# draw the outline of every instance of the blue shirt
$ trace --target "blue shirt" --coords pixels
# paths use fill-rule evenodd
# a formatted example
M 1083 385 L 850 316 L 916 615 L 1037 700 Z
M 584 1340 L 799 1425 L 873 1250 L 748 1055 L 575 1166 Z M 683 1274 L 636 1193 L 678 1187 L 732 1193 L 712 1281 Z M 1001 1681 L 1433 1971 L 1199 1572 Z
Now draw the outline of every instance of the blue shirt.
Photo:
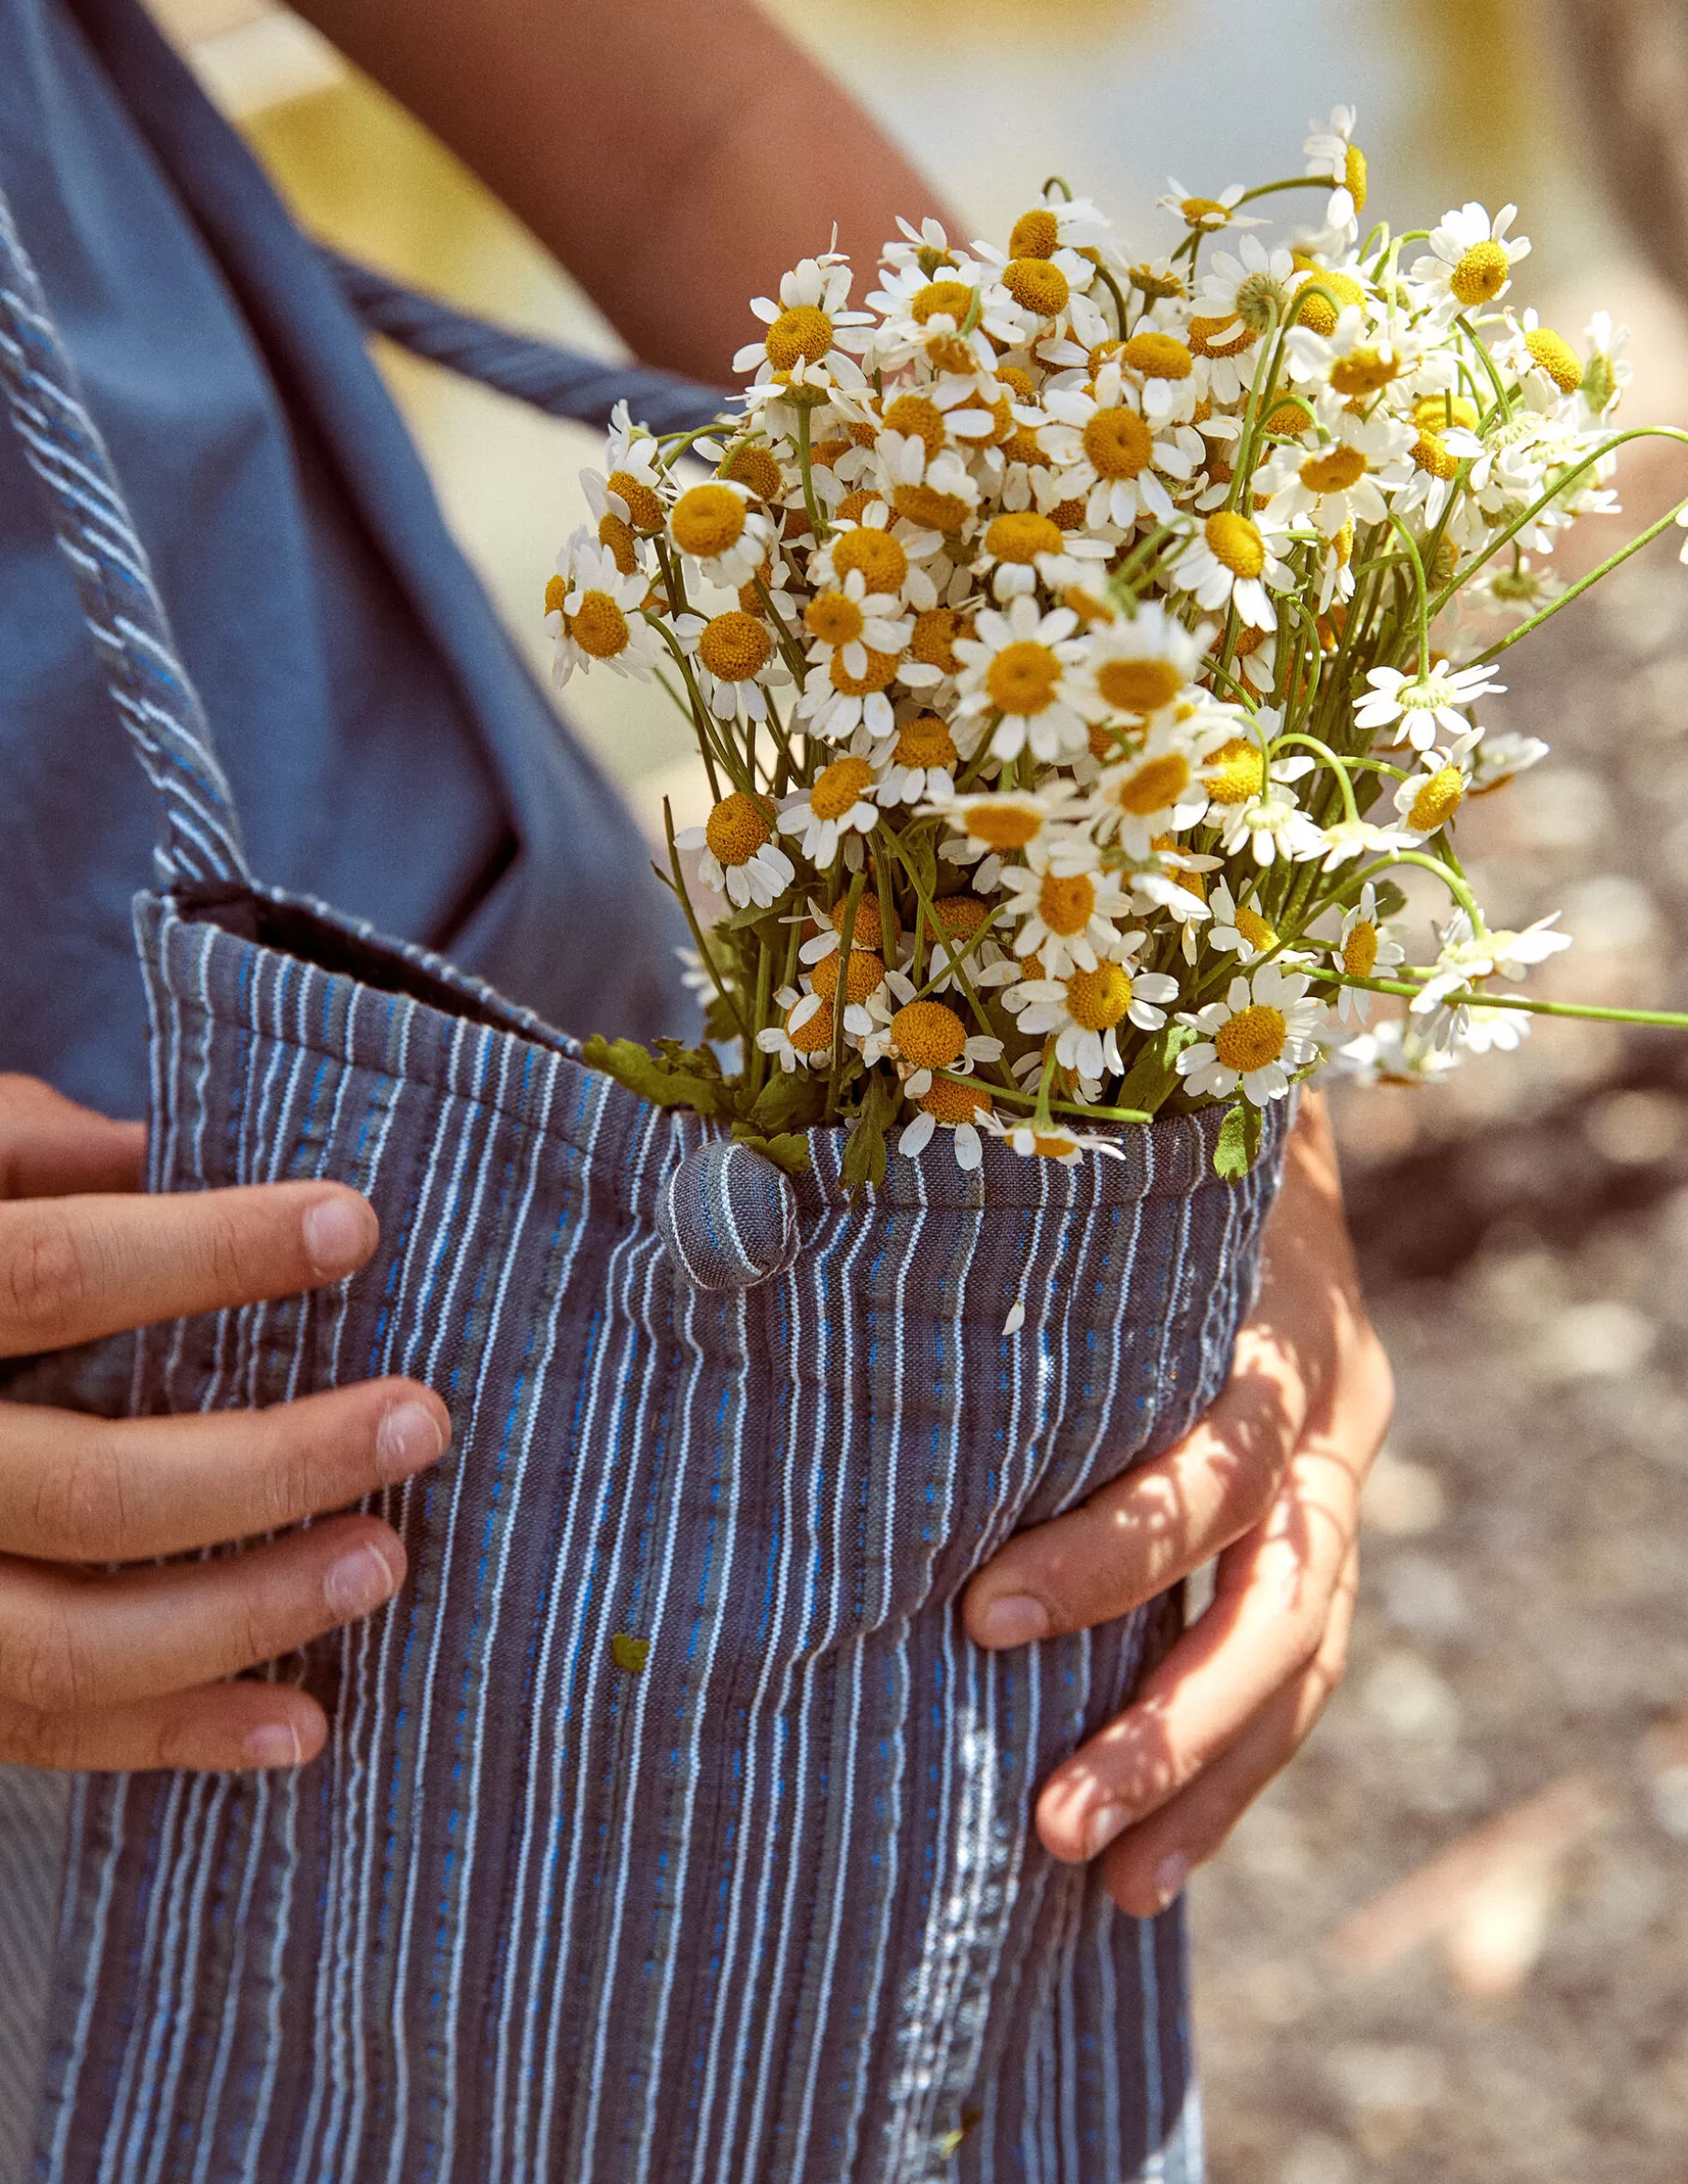
M 252 159 L 132 0 L 0 0 L 0 175 L 111 452 L 234 786 L 254 868 L 263 880 L 317 895 L 398 937 L 427 941 L 567 1028 L 651 1034 L 682 1026 L 669 917 L 637 832 L 609 785 L 556 722 L 444 527 L 424 472 L 338 291 Z M 109 701 L 36 487 L 11 433 L 0 431 L 0 1067 L 45 1076 L 71 1096 L 127 1114 L 145 1109 L 145 1024 L 129 928 L 129 898 L 148 882 L 156 818 Z

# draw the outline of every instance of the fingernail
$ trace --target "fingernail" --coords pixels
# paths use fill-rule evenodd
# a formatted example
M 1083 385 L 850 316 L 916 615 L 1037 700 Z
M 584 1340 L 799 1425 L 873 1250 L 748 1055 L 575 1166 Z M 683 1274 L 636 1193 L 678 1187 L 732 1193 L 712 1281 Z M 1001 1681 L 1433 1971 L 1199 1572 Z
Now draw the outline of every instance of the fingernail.
M 408 1477 L 439 1459 L 446 1443 L 433 1411 L 417 1401 L 406 1401 L 392 1406 L 383 1414 L 378 1427 L 375 1444 L 376 1466 L 381 1476 L 393 1481 Z
M 1094 1811 L 1086 1823 L 1084 1832 L 1085 1857 L 1092 1860 L 1112 1842 L 1124 1829 L 1129 1818 L 1128 1809 L 1119 1805 L 1107 1805 Z
M 988 1604 L 979 1620 L 981 1642 L 991 1648 L 1011 1648 L 1047 1638 L 1050 1629 L 1048 1614 L 1040 1601 L 1028 1596 L 1008 1596 Z
M 244 1746 L 249 1764 L 259 1769 L 297 1766 L 302 1758 L 302 1748 L 296 1729 L 290 1724 L 277 1722 L 261 1725 L 248 1733 Z
M 345 1620 L 366 1615 L 389 1598 L 396 1588 L 393 1572 L 381 1553 L 372 1544 L 357 1548 L 331 1565 L 323 1580 L 323 1590 L 329 1608 L 337 1619 Z
M 307 1253 L 316 1269 L 327 1279 L 339 1279 L 363 1264 L 370 1248 L 370 1215 L 367 1207 L 355 1199 L 335 1195 L 311 1207 L 302 1217 L 302 1233 Z
M 1154 1882 L 1158 1904 L 1163 1911 L 1179 1893 L 1187 1882 L 1190 1869 L 1189 1860 L 1181 1853 L 1172 1853 L 1161 1860 L 1155 1870 Z

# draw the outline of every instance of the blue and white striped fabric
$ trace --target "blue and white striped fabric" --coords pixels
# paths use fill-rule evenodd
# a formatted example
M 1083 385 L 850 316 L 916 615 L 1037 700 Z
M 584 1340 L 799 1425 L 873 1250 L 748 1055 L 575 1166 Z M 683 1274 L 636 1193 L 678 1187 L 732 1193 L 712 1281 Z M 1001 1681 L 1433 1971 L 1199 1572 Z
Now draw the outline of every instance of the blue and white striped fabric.
M 405 1593 L 382 1614 L 269 1669 L 320 1696 L 334 1725 L 324 1757 L 298 1774 L 88 1776 L 71 1798 L 37 2166 L 55 2184 L 1194 2184 L 1201 2170 L 1179 1910 L 1143 1924 L 1118 1914 L 1093 1871 L 1054 1864 L 1028 1827 L 1038 1778 L 1119 1708 L 1180 1623 L 1173 1597 L 1103 1630 L 999 1657 L 969 1645 L 956 1603 L 968 1576 L 1018 1526 L 1050 1517 L 1183 1431 L 1218 1390 L 1251 1290 L 1287 1118 L 1275 1114 L 1255 1173 L 1234 1189 L 1213 1178 L 1211 1116 L 1130 1134 L 1126 1158 L 1066 1169 L 989 1146 L 980 1170 L 893 1158 L 882 1189 L 846 1195 L 837 1133 L 811 1133 L 812 1170 L 789 1181 L 796 1255 L 749 1286 L 699 1288 L 670 1257 L 676 1177 L 708 1172 L 712 1125 L 652 1108 L 581 1065 L 572 1043 L 436 960 L 245 880 L 226 799 L 132 540 L 9 228 L 0 220 L 0 359 L 113 655 L 153 659 L 161 681 L 124 713 L 166 805 L 171 884 L 137 907 L 154 1029 L 150 1188 L 169 1191 L 329 1175 L 366 1191 L 382 1220 L 378 1257 L 339 1289 L 147 1331 L 138 1344 L 132 1407 L 147 1414 L 262 1404 L 388 1371 L 423 1377 L 449 1401 L 455 1440 L 440 1470 L 378 1498 L 411 1558 Z M 89 573 L 103 542 L 137 576 L 116 609 Z

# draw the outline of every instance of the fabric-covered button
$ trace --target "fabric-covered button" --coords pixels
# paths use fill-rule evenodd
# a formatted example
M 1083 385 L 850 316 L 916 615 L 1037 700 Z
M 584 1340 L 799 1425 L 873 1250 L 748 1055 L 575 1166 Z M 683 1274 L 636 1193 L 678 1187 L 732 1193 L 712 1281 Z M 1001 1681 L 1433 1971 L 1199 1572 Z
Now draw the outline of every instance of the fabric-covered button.
M 799 1238 L 796 1198 L 789 1179 L 776 1164 L 736 1141 L 716 1141 L 692 1153 L 680 1164 L 658 1200 L 657 1219 L 669 1256 L 676 1268 L 699 1290 L 722 1291 L 751 1288 L 790 1268 L 796 1257 Z

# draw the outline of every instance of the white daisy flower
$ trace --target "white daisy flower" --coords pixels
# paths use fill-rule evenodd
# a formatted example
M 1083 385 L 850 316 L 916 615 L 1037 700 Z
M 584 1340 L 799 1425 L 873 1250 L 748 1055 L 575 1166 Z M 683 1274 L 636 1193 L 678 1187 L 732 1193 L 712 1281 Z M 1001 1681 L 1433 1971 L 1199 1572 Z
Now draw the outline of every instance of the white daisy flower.
M 940 1125 L 950 1134 L 956 1165 L 965 1174 L 980 1168 L 984 1155 L 978 1123 L 992 1112 L 992 1095 L 982 1085 L 959 1083 L 949 1078 L 936 1078 L 915 1103 L 917 1111 L 913 1120 L 903 1128 L 897 1142 L 897 1151 L 905 1158 L 915 1158 L 929 1146 Z
M 703 827 L 686 829 L 674 837 L 677 849 L 699 851 L 698 870 L 705 885 L 727 896 L 736 908 L 772 905 L 794 882 L 795 867 L 774 842 L 771 807 L 742 792 L 733 792 L 715 805 Z
M 1087 1155 L 1098 1155 L 1124 1159 L 1124 1148 L 1103 1136 L 1074 1130 L 1064 1121 L 1053 1120 L 1047 1129 L 1041 1131 L 1029 1120 L 1003 1121 L 993 1115 L 981 1118 L 982 1126 L 1020 1157 L 1049 1158 L 1064 1166 L 1076 1166 Z
M 1474 309 L 1496 301 L 1508 288 L 1511 268 L 1530 251 L 1528 238 L 1507 239 L 1518 209 L 1513 203 L 1503 207 L 1492 221 L 1481 203 L 1471 201 L 1458 210 L 1448 213 L 1430 236 L 1430 253 L 1417 258 L 1411 269 L 1412 278 L 1452 311 Z
M 1277 615 L 1267 587 L 1286 587 L 1291 580 L 1276 549 L 1285 543 L 1284 525 L 1264 510 L 1256 519 L 1233 510 L 1218 510 L 1207 517 L 1200 532 L 1176 563 L 1174 581 L 1210 611 L 1235 605 L 1241 621 L 1269 631 L 1277 628 Z
M 1464 1033 L 1460 1008 L 1443 1009 L 1449 996 L 1493 974 L 1518 982 L 1531 967 L 1571 946 L 1573 937 L 1553 930 L 1560 914 L 1556 911 L 1520 931 L 1506 930 L 1476 933 L 1467 912 L 1456 909 L 1445 926 L 1436 928 L 1440 949 L 1431 975 L 1408 1004 L 1410 1015 L 1421 1017 L 1445 1014 L 1446 1025 L 1438 1017 L 1437 1037 L 1441 1045 Z
M 1237 320 L 1258 337 L 1273 326 L 1282 326 L 1291 315 L 1293 293 L 1299 272 L 1288 248 L 1269 249 L 1252 235 L 1241 237 L 1235 252 L 1216 252 L 1203 282 L 1200 301 L 1202 318 L 1220 321 L 1219 338 Z
M 1337 967 L 1349 977 L 1365 978 L 1387 973 L 1405 960 L 1405 950 L 1378 918 L 1375 884 L 1366 881 L 1358 900 L 1346 911 L 1332 953 Z M 1339 1021 L 1347 1022 L 1351 1015 L 1363 1026 L 1367 1020 L 1372 996 L 1365 989 L 1344 986 L 1339 990 L 1337 1008 Z
M 1066 607 L 1041 614 L 1035 599 L 1022 596 L 1010 601 L 1005 611 L 983 609 L 976 618 L 974 637 L 956 639 L 954 649 L 964 668 L 957 716 L 963 720 L 984 713 L 996 716 L 990 747 L 995 758 L 1012 760 L 1026 748 L 1047 764 L 1084 748 L 1088 740 L 1084 721 L 1067 697 L 1066 672 L 1082 662 L 1085 647 L 1073 640 L 1079 617 Z
M 1367 197 L 1367 166 L 1364 153 L 1351 141 L 1356 113 L 1351 105 L 1340 104 L 1333 108 L 1327 125 L 1312 120 L 1302 149 L 1309 163 L 1305 171 L 1310 178 L 1329 179 L 1335 186 L 1325 208 L 1325 225 L 1328 230 L 1352 236 L 1357 233 L 1358 219 Z
M 645 428 L 632 424 L 625 400 L 613 409 L 606 445 L 607 473 L 589 468 L 580 472 L 580 480 L 597 521 L 611 514 L 643 536 L 662 530 L 666 514 L 666 497 L 673 492 L 673 483 L 660 466 L 660 445 Z
M 848 351 L 867 348 L 872 314 L 846 308 L 853 273 L 840 254 L 828 252 L 817 258 L 806 258 L 782 277 L 778 301 L 763 297 L 752 300 L 751 309 L 768 329 L 762 338 L 741 348 L 732 360 L 735 371 L 757 370 L 758 385 L 772 381 L 779 374 L 795 374 L 800 367 L 827 365 L 843 386 L 861 387 L 865 377 Z
M 1156 200 L 1157 206 L 1179 215 L 1188 227 L 1210 234 L 1224 227 L 1242 228 L 1257 226 L 1266 224 L 1260 217 L 1239 213 L 1235 209 L 1246 192 L 1243 184 L 1232 184 L 1216 199 L 1194 195 L 1185 191 L 1176 178 L 1168 178 L 1167 192 Z
M 942 542 L 937 533 L 898 521 L 886 502 L 875 499 L 867 505 L 859 520 L 837 519 L 827 543 L 814 555 L 808 567 L 812 583 L 840 586 L 852 575 L 860 575 L 869 594 L 892 597 L 899 611 L 904 607 L 923 613 L 938 606 L 938 587 L 926 564 L 939 554 Z
M 1125 382 L 1119 363 L 1108 362 L 1097 375 L 1093 387 L 1047 390 L 1043 405 L 1055 423 L 1037 433 L 1038 444 L 1059 467 L 1059 498 L 1085 500 L 1087 521 L 1093 530 L 1110 524 L 1129 532 L 1142 517 L 1167 523 L 1174 517 L 1173 502 L 1159 473 L 1181 484 L 1191 478 L 1200 459 L 1200 435 L 1156 428 L 1141 412 L 1136 390 Z
M 870 653 L 897 655 L 906 648 L 913 632 L 913 620 L 899 612 L 900 602 L 895 594 L 870 592 L 861 570 L 852 569 L 830 589 L 817 592 L 805 611 L 805 625 L 811 641 L 806 658 L 829 671 L 835 659 L 841 664 L 844 677 L 856 682 L 868 675 Z
M 553 680 L 559 688 L 566 684 L 575 668 L 604 664 L 619 675 L 648 680 L 657 661 L 658 639 L 639 612 L 650 586 L 643 573 L 621 574 L 612 549 L 599 544 L 581 529 L 558 557 L 557 574 L 547 587 L 546 627 L 554 638 Z
M 1579 421 L 1596 427 L 1606 423 L 1631 379 L 1633 368 L 1623 353 L 1628 341 L 1628 328 L 1615 324 L 1609 312 L 1596 312 L 1584 332 L 1589 352 L 1577 403 Z
M 932 452 L 925 436 L 893 430 L 882 434 L 877 443 L 879 493 L 897 512 L 917 529 L 945 534 L 960 531 L 977 512 L 981 492 L 961 452 L 947 446 Z
M 1403 831 L 1416 846 L 1452 822 L 1470 786 L 1471 774 L 1469 750 L 1431 751 L 1423 755 L 1421 771 L 1406 778 L 1395 788 L 1394 802 Z
M 1380 826 L 1364 818 L 1350 819 L 1344 818 L 1332 821 L 1324 829 L 1327 849 L 1320 869 L 1326 873 L 1333 872 L 1344 863 L 1363 855 L 1387 854 L 1413 846 L 1416 838 L 1397 829 Z
M 1023 959 L 1036 951 L 1050 975 L 1058 977 L 1069 964 L 1093 971 L 1101 956 L 1114 952 L 1119 937 L 1113 920 L 1125 915 L 1127 905 L 1117 880 L 1101 869 L 1099 849 L 1087 836 L 1077 834 L 1047 838 L 1028 850 L 1026 864 L 1007 869 L 1002 876 L 1008 918 L 1019 924 L 1014 952 Z
M 1029 510 L 999 513 L 984 531 L 981 553 L 971 565 L 974 575 L 990 577 L 992 593 L 1000 601 L 1035 592 L 1039 580 L 1058 596 L 1070 587 L 1096 581 L 1114 548 L 1106 538 L 1069 537 L 1050 517 Z
M 1425 675 L 1390 667 L 1370 669 L 1365 676 L 1369 688 L 1354 708 L 1355 726 L 1370 733 L 1401 721 L 1405 739 L 1416 752 L 1426 752 L 1437 740 L 1438 731 L 1455 738 L 1469 734 L 1470 726 L 1462 710 L 1483 697 L 1505 691 L 1487 666 L 1454 669 L 1444 664 Z
M 1121 937 L 1116 952 L 1091 968 L 1075 966 L 1046 978 L 1024 981 L 1003 992 L 1003 1005 L 1016 1015 L 1023 1035 L 1056 1035 L 1057 1062 L 1094 1082 L 1124 1073 L 1117 1027 L 1127 1021 L 1144 1031 L 1158 1030 L 1166 1024 L 1166 1004 L 1177 999 L 1178 985 L 1174 978 L 1136 969 L 1132 960 L 1147 936 L 1139 930 Z
M 1093 720 L 1118 718 L 1136 724 L 1176 705 L 1198 675 L 1211 631 L 1190 631 L 1157 599 L 1141 603 L 1133 614 L 1114 616 L 1091 629 L 1086 660 L 1069 686 L 1081 710 Z
M 893 735 L 879 739 L 874 747 L 872 759 L 881 771 L 874 794 L 882 807 L 947 800 L 954 795 L 954 776 L 961 757 L 950 728 L 937 714 L 927 711 L 902 723 Z
M 1383 522 L 1389 512 L 1384 491 L 1407 484 L 1412 474 L 1410 456 L 1418 433 L 1379 409 L 1368 417 L 1354 416 L 1343 407 L 1333 421 L 1337 431 L 1333 441 L 1308 451 L 1285 449 L 1274 459 L 1268 473 L 1268 518 L 1290 526 L 1309 518 L 1324 537 L 1333 539 L 1346 526 Z
M 1081 807 L 1072 785 L 1054 779 L 1037 790 L 1014 790 L 934 796 L 925 810 L 944 818 L 963 839 L 947 842 L 942 852 L 947 861 L 964 867 L 974 865 L 973 884 L 982 893 L 990 893 L 999 883 L 1002 855 L 1026 851 L 1051 827 L 1069 824 L 1080 816 Z
M 1276 947 L 1278 935 L 1255 905 L 1236 902 L 1228 884 L 1222 880 L 1214 883 L 1208 900 L 1212 920 L 1203 935 L 1210 946 L 1222 952 L 1235 952 L 1244 964 Z
M 694 675 L 705 702 L 718 719 L 749 724 L 762 722 L 769 715 L 764 686 L 788 680 L 766 622 L 757 614 L 737 608 L 707 620 L 699 615 L 674 616 L 669 625 L 694 663 Z
M 1097 781 L 1095 830 L 1100 839 L 1116 838 L 1128 857 L 1146 860 L 1159 836 L 1184 831 L 1200 821 L 1210 806 L 1209 785 L 1200 770 L 1202 759 L 1227 736 L 1229 722 L 1198 713 L 1188 722 L 1164 717 L 1155 721 L 1126 759 L 1103 768 Z
M 1540 739 L 1515 732 L 1485 736 L 1474 753 L 1470 793 L 1481 796 L 1503 786 L 1518 774 L 1537 764 L 1549 754 L 1550 746 Z
M 1246 848 L 1256 864 L 1264 868 L 1279 859 L 1299 862 L 1324 856 L 1328 848 L 1325 833 L 1282 786 L 1271 782 L 1262 794 L 1227 813 L 1221 842 L 1227 857 L 1238 855 Z
M 928 999 L 908 1000 L 862 1044 L 862 1055 L 870 1064 L 884 1059 L 892 1060 L 909 1097 L 918 1100 L 932 1088 L 938 1071 L 968 1076 L 980 1062 L 1000 1060 L 1003 1042 L 988 1035 L 969 1035 L 961 1017 L 947 1004 Z
M 850 847 L 850 837 L 869 835 L 879 819 L 879 807 L 870 799 L 873 782 L 872 768 L 864 758 L 846 755 L 825 767 L 809 789 L 788 800 L 777 822 L 779 832 L 802 835 L 802 854 L 820 870 L 831 866 L 843 844 Z M 860 842 L 853 844 L 860 858 Z
M 822 1068 L 829 1064 L 834 1039 L 834 1021 L 831 1008 L 817 993 L 810 993 L 784 1004 L 788 1010 L 782 1024 L 766 1026 L 755 1034 L 758 1048 L 774 1058 L 783 1072 L 795 1075 L 803 1067 Z
M 696 564 L 703 578 L 724 588 L 736 589 L 752 580 L 769 552 L 773 532 L 768 516 L 751 507 L 751 488 L 737 481 L 716 478 L 692 487 L 683 493 L 668 515 L 668 533 L 676 549 Z
M 1232 980 L 1225 999 L 1178 1018 L 1209 1035 L 1179 1052 L 1174 1067 L 1195 1096 L 1228 1101 L 1240 1086 L 1244 1099 L 1260 1107 L 1288 1093 L 1290 1075 L 1316 1059 L 1314 1034 L 1320 1013 L 1318 1003 L 1306 998 L 1310 981 L 1304 972 L 1284 971 L 1269 962 Z

